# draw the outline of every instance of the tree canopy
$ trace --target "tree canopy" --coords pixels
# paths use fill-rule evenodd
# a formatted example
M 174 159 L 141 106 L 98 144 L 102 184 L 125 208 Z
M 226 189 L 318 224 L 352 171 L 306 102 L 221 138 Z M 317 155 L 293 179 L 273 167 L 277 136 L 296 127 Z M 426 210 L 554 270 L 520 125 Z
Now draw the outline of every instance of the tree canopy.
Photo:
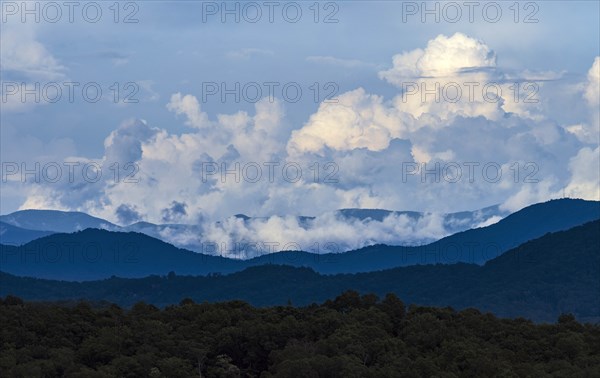
M 241 301 L 217 303 L 196 303 L 189 298 L 163 309 L 139 301 L 127 311 L 114 304 L 95 305 L 85 302 L 70 304 L 25 302 L 11 295 L 0 300 L 1 343 L 0 348 L 0 376 L 7 377 L 193 377 L 409 377 L 434 376 L 447 377 L 470 376 L 600 376 L 600 325 L 580 324 L 570 313 L 561 315 L 555 324 L 536 324 L 523 318 L 503 319 L 472 309 L 457 311 L 451 308 L 407 306 L 393 293 L 381 299 L 373 294 L 362 295 L 354 291 L 349 291 L 320 305 L 301 307 L 284 306 L 257 308 Z

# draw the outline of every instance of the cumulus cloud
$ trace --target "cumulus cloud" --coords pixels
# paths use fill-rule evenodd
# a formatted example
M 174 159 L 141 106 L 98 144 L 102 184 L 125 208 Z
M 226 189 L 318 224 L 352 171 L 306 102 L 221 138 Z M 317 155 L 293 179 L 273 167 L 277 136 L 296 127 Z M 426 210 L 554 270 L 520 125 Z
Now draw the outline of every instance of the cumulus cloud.
M 565 193 L 572 197 L 593 200 L 600 200 L 600 147 L 593 148 L 585 147 L 580 150 L 575 156 L 570 159 L 569 164 L 569 168 L 572 174 L 571 180 L 565 189 Z
M 450 37 L 441 35 L 430 41 L 425 49 L 418 49 L 393 56 L 393 68 L 378 73 L 381 78 L 399 87 L 402 93 L 394 98 L 386 101 L 380 96 L 367 93 L 361 88 L 339 95 L 337 103 L 323 103 L 302 128 L 293 132 L 287 148 L 289 154 L 294 155 L 305 153 L 322 153 L 327 148 L 341 151 L 365 148 L 374 151 L 384 150 L 393 138 L 404 138 L 414 140 L 412 134 L 425 127 L 430 133 L 435 128 L 447 127 L 457 117 L 484 117 L 489 120 L 498 121 L 512 113 L 524 118 L 536 120 L 542 119 L 535 113 L 540 109 L 537 105 L 529 103 L 522 98 L 526 93 L 521 92 L 517 101 L 501 73 L 496 71 L 496 55 L 486 44 L 458 32 Z M 444 156 L 443 152 L 433 153 L 416 144 L 413 151 L 416 158 L 421 161 Z
M 171 96 L 170 102 L 167 105 L 167 109 L 178 115 L 184 115 L 186 118 L 186 124 L 191 127 L 198 128 L 206 127 L 210 125 L 207 114 L 201 111 L 198 100 L 193 95 L 186 95 L 184 96 L 180 93 L 176 93 Z
M 461 33 L 457 33 L 450 37 L 440 35 L 430 41 L 424 50 L 418 49 L 393 56 L 393 68 L 379 73 L 380 77 L 399 87 L 407 78 L 419 78 L 446 77 L 470 71 L 496 68 L 496 57 L 494 52 L 482 42 Z
M 587 74 L 587 80 L 573 87 L 577 88 L 571 91 L 573 96 L 577 96 L 581 95 L 589 111 L 587 119 L 584 119 L 577 123 L 565 126 L 565 129 L 574 135 L 586 144 L 597 145 L 600 141 L 600 57 L 596 57 L 592 65 Z
M 519 88 L 518 92 L 515 87 L 524 85 L 525 77 L 513 77 L 498 70 L 495 52 L 483 42 L 460 33 L 450 36 L 440 35 L 429 41 L 426 48 L 401 53 L 394 56 L 392 68 L 379 72 L 379 77 L 400 88 L 403 93 L 395 98 L 396 107 L 418 118 L 432 113 L 444 120 L 449 119 L 454 116 L 483 116 L 489 119 L 497 120 L 507 112 L 514 113 L 527 118 L 540 118 L 538 102 L 530 98 L 533 91 L 539 90 L 540 81 L 531 82 L 532 88 Z M 529 71 L 524 73 L 528 78 L 541 77 L 548 80 L 548 73 L 534 73 Z
M 592 66 L 588 72 L 587 76 L 588 80 L 585 90 L 584 96 L 587 101 L 589 105 L 597 109 L 600 107 L 600 57 L 596 57 Z
M 326 147 L 341 151 L 362 148 L 377 151 L 387 148 L 391 139 L 401 137 L 406 130 L 410 128 L 414 121 L 410 115 L 400 113 L 395 108 L 385 104 L 381 96 L 367 94 L 364 89 L 360 88 L 340 95 L 337 103 L 322 103 L 317 112 L 311 116 L 307 124 L 299 130 L 293 132 L 287 148 L 290 154 L 300 154 L 309 152 L 318 153 L 323 151 Z
M 79 210 L 122 223 L 142 217 L 151 222 L 188 223 L 198 226 L 185 232 L 173 228 L 161 230 L 163 238 L 179 243 L 278 242 L 281 249 L 290 243 L 299 243 L 304 250 L 316 243 L 334 242 L 343 250 L 376 243 L 403 244 L 439 238 L 451 232 L 439 214 L 502 203 L 502 211 L 515 211 L 532 203 L 568 195 L 598 200 L 598 139 L 584 139 L 566 125 L 539 115 L 540 107 L 509 102 L 510 90 L 495 103 L 484 100 L 481 93 L 470 100 L 465 92 L 459 102 L 437 101 L 417 95 L 406 98 L 402 85 L 407 79 L 433 87 L 434 82 L 496 81 L 505 89 L 507 76 L 500 72 L 494 51 L 483 42 L 460 33 L 433 38 L 424 48 L 401 53 L 393 57 L 393 66 L 378 75 L 399 89 L 392 99 L 358 88 L 339 95 L 337 103 L 325 102 L 303 124 L 290 131 L 282 103 L 264 98 L 250 110 L 208 117 L 193 94 L 174 93 L 165 107 L 190 128 L 178 134 L 163 126 L 139 120 L 125 122 L 106 138 L 100 163 L 135 161 L 137 182 L 116 182 L 110 174 L 93 183 L 79 181 L 73 184 L 37 185 L 27 188 L 25 206 Z M 398 214 L 379 221 L 341 219 L 334 211 L 341 208 L 374 208 L 433 212 L 417 221 Z M 579 102 L 597 100 L 597 58 L 585 83 L 580 83 Z M 473 221 L 469 226 L 485 226 L 497 221 L 503 214 L 492 214 Z M 592 123 L 585 113 L 577 124 L 587 131 Z M 296 215 L 316 216 L 309 226 Z M 231 214 L 244 213 L 257 218 L 247 221 Z

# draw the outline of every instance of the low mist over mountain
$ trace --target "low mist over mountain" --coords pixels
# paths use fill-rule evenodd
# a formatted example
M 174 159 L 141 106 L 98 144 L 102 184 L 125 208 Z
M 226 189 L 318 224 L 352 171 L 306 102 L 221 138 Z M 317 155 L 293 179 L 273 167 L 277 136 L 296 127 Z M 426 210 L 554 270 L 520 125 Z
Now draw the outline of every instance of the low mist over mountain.
M 563 230 L 600 218 L 600 202 L 564 199 L 533 205 L 519 211 L 492 225 L 455 234 L 424 246 L 409 247 L 378 245 L 342 253 L 331 253 L 307 251 L 287 251 L 271 253 L 246 260 L 228 258 L 192 252 L 140 233 L 89 229 L 71 234 L 54 234 L 28 243 L 20 247 L 2 245 L 1 270 L 12 274 L 51 279 L 76 280 L 94 280 L 114 276 L 134 278 L 155 274 L 166 274 L 172 271 L 178 274 L 205 275 L 212 273 L 224 274 L 239 271 L 251 266 L 271 264 L 280 264 L 301 267 L 309 267 L 317 272 L 328 274 L 368 272 L 421 264 L 454 264 L 459 262 L 481 264 L 529 240 L 542 236 L 547 233 Z
M 157 224 L 140 221 L 123 227 L 83 213 L 48 210 L 23 210 L 0 217 L 1 221 L 17 227 L 50 232 L 64 232 L 69 233 L 89 228 L 105 229 L 111 231 L 138 232 L 163 240 L 178 247 L 207 254 L 215 254 L 236 258 L 249 258 L 270 252 L 295 249 L 336 252 L 342 252 L 380 243 L 392 245 L 420 245 L 432 242 L 453 233 L 496 222 L 508 214 L 496 205 L 479 210 L 445 214 L 382 210 L 378 209 L 344 209 L 314 217 L 294 216 L 251 217 L 240 214 L 215 222 L 205 221 L 199 224 Z M 35 239 L 35 233 L 28 239 L 25 232 L 19 237 L 3 236 L 2 244 L 22 244 Z

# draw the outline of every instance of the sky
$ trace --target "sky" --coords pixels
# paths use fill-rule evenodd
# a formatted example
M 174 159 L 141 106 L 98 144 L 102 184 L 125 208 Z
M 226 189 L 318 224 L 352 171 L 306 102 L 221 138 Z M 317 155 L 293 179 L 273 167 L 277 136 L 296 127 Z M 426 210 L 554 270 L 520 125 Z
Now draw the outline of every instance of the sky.
M 279 234 L 299 226 L 287 216 L 319 216 L 343 208 L 371 208 L 433 212 L 456 212 L 500 204 L 504 211 L 515 211 L 527 205 L 563 196 L 600 200 L 600 10 L 598 1 L 480 2 L 404 2 L 384 1 L 280 2 L 122 1 L 75 2 L 71 9 L 62 3 L 3 1 L 0 43 L 2 184 L 0 214 L 31 208 L 82 211 L 123 225 L 142 220 L 158 223 L 199 223 L 223 219 L 239 213 L 257 217 L 276 217 L 270 230 Z

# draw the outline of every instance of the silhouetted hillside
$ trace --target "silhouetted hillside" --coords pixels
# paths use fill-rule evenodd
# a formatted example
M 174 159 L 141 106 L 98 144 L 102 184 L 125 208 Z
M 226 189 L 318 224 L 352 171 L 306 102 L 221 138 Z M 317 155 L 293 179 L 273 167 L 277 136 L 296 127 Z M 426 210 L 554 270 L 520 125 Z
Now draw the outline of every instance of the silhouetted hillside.
M 212 273 L 226 274 L 242 270 L 249 267 L 270 264 L 308 267 L 319 273 L 330 274 L 368 272 L 421 264 L 483 263 L 522 243 L 550 232 L 566 229 L 600 217 L 600 202 L 567 199 L 546 202 L 525 208 L 490 226 L 466 231 L 450 236 L 428 245 L 417 247 L 400 247 L 377 245 L 343 253 L 317 254 L 299 251 L 286 251 L 264 255 L 245 261 L 201 254 L 177 248 L 169 244 L 142 234 L 133 232 L 125 233 L 94 229 L 89 229 L 71 234 L 56 234 L 33 241 L 19 248 L 1 246 L 0 270 L 11 274 L 41 278 L 68 280 L 93 280 L 117 276 L 129 278 L 142 277 L 154 274 L 166 274 L 172 270 L 178 274 L 205 275 Z
M 305 259 L 305 264 L 322 273 L 361 272 L 381 270 L 391 267 L 408 266 L 419 264 L 451 264 L 460 262 L 482 264 L 525 242 L 539 237 L 549 232 L 565 230 L 600 218 L 600 202 L 569 199 L 559 199 L 533 205 L 512 214 L 495 224 L 485 227 L 460 232 L 424 246 L 418 247 L 400 247 L 381 245 L 372 246 L 349 252 L 340 257 L 327 255 L 321 257 L 322 261 L 332 261 L 336 264 L 315 264 L 307 257 L 296 256 L 296 260 Z M 280 258 L 277 263 L 299 265 L 296 263 L 289 263 Z M 263 255 L 263 259 L 270 258 Z
M 73 234 L 54 234 L 31 242 L 21 247 L 1 246 L 0 266 L 2 271 L 14 274 L 42 278 L 69 280 L 90 280 L 106 278 L 114 275 L 122 277 L 142 277 L 154 274 L 165 274 L 172 270 L 181 274 L 204 275 L 217 270 L 237 271 L 244 268 L 243 261 L 205 255 L 177 248 L 160 240 L 135 232 L 114 232 L 98 229 L 87 229 Z
M 36 239 L 46 236 L 50 235 L 54 232 L 46 231 L 31 230 L 14 226 L 8 223 L 0 222 L 0 244 L 9 245 L 15 245 L 15 246 L 24 244 Z
M 141 300 L 161 306 L 176 303 L 187 296 L 198 302 L 240 299 L 259 306 L 282 305 L 290 301 L 295 305 L 305 305 L 331 298 L 348 289 L 381 295 L 390 292 L 397 294 L 404 301 L 423 305 L 450 306 L 457 308 L 475 307 L 501 316 L 514 317 L 522 316 L 539 321 L 551 321 L 564 312 L 571 312 L 581 320 L 600 321 L 600 221 L 594 221 L 570 230 L 549 234 L 514 249 L 482 266 L 466 264 L 414 266 L 369 273 L 322 276 L 309 269 L 275 265 L 256 266 L 230 275 L 207 277 L 182 276 L 173 274 L 135 279 L 112 278 L 107 280 L 81 283 L 51 281 L 16 277 L 2 273 L 0 295 L 12 294 L 30 300 L 59 300 L 85 298 L 92 300 L 105 300 L 128 306 Z

